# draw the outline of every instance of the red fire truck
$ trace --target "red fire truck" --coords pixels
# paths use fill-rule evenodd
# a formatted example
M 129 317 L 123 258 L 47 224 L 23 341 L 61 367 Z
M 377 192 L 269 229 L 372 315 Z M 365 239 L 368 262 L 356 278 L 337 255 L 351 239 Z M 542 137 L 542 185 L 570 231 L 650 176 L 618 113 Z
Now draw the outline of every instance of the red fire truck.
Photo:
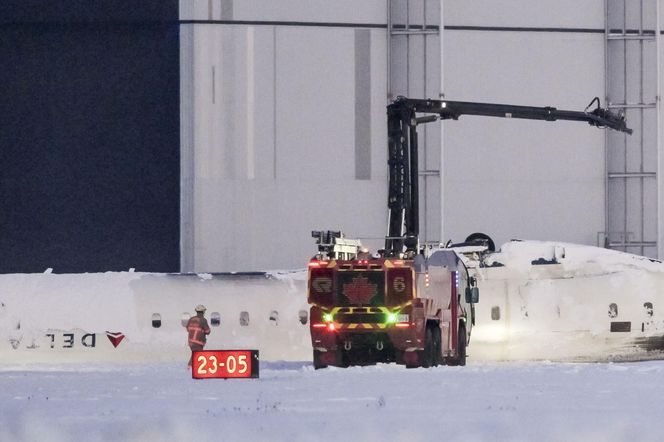
M 330 249 L 332 253 L 323 253 L 309 262 L 309 302 L 312 306 L 310 320 L 311 333 L 314 350 L 314 367 L 320 368 L 330 365 L 341 366 L 393 361 L 404 365 L 429 367 L 443 363 L 465 365 L 467 345 L 474 321 L 473 303 L 477 302 L 479 294 L 461 256 L 451 249 L 435 250 L 428 256 L 421 254 L 409 258 L 385 257 L 362 259 L 335 259 L 333 249 L 345 243 L 343 236 L 335 237 L 333 232 L 320 232 L 319 236 L 331 238 L 329 243 L 320 242 L 319 247 Z
M 388 106 L 388 160 L 389 174 L 388 203 L 389 217 L 385 248 L 371 258 L 362 252 L 360 241 L 345 238 L 339 231 L 312 231 L 318 245 L 318 254 L 309 262 L 308 301 L 311 306 L 310 325 L 314 367 L 360 365 L 381 361 L 428 367 L 443 363 L 465 365 L 466 351 L 474 322 L 474 303 L 479 302 L 479 292 L 474 279 L 468 272 L 466 255 L 459 250 L 475 253 L 493 249 L 493 244 L 486 235 L 473 234 L 462 244 L 466 248 L 433 246 L 419 243 L 418 178 L 418 125 L 443 119 L 457 119 L 462 115 L 472 115 L 552 121 L 559 120 L 583 121 L 597 127 L 606 127 L 629 133 L 624 116 L 600 107 L 597 97 L 583 112 L 561 110 L 551 107 L 536 107 L 483 103 L 413 99 L 400 97 Z M 596 101 L 597 108 L 589 110 Z

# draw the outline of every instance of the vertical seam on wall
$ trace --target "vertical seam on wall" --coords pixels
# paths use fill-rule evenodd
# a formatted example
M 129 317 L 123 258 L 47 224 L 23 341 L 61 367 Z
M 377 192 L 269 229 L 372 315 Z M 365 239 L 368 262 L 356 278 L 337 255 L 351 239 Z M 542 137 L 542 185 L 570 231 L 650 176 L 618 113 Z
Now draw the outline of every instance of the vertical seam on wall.
M 355 179 L 362 180 L 371 180 L 371 126 L 370 122 L 371 110 L 371 30 L 357 29 L 354 32 L 355 91 L 355 155 Z
M 246 79 L 247 85 L 246 94 L 247 106 L 246 119 L 247 123 L 246 127 L 247 163 L 247 179 L 252 180 L 255 178 L 255 141 L 254 137 L 255 123 L 254 117 L 255 113 L 255 48 L 254 27 L 250 25 L 247 29 L 247 46 Z
M 221 108 L 220 113 L 222 120 L 220 123 L 222 127 L 223 168 L 224 178 L 229 179 L 234 179 L 236 175 L 240 153 L 236 151 L 235 147 L 239 130 L 236 126 L 233 116 L 233 111 L 236 107 L 241 96 L 237 94 L 235 86 L 237 79 L 236 65 L 237 63 L 237 49 L 235 45 L 236 41 L 233 28 L 227 27 L 222 27 L 221 32 L 222 34 L 220 84 L 221 92 Z
M 181 56 L 180 73 L 180 97 L 181 102 L 180 111 L 181 139 L 181 164 L 180 227 L 180 271 L 193 271 L 195 266 L 195 229 L 194 224 L 195 212 L 195 138 L 193 121 L 195 117 L 194 104 L 193 67 L 194 61 L 194 25 L 180 26 L 180 52 Z
M 273 177 L 275 181 L 277 178 L 277 28 L 275 25 L 273 28 Z

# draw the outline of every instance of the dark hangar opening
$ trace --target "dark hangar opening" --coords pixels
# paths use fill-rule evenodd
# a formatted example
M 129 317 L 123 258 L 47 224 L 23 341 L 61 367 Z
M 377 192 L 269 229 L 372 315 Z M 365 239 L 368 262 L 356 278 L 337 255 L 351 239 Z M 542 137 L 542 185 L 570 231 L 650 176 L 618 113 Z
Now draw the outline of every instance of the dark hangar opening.
M 0 5 L 0 98 L 0 273 L 40 272 L 50 267 L 57 273 L 128 270 L 169 272 L 179 270 L 180 145 L 179 124 L 179 37 L 177 0 L 53 1 L 8 0 Z

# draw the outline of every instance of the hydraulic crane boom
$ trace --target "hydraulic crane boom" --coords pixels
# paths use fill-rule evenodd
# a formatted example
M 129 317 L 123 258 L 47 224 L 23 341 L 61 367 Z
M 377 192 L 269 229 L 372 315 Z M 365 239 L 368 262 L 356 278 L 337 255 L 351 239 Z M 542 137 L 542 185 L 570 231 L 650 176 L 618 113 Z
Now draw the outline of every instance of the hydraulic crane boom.
M 563 120 L 586 122 L 593 126 L 613 129 L 631 134 L 632 130 L 627 128 L 624 115 L 614 113 L 607 109 L 600 107 L 599 99 L 595 98 L 584 111 L 559 110 L 554 107 L 538 107 L 485 103 L 422 99 L 412 99 L 404 97 L 399 97 L 387 107 L 388 121 L 388 162 L 389 172 L 388 205 L 389 215 L 385 249 L 387 254 L 393 256 L 404 252 L 417 253 L 419 229 L 418 184 L 418 141 L 417 128 L 419 124 L 448 119 L 457 119 L 462 115 L 470 115 L 550 121 Z M 596 101 L 597 107 L 592 110 L 588 110 Z

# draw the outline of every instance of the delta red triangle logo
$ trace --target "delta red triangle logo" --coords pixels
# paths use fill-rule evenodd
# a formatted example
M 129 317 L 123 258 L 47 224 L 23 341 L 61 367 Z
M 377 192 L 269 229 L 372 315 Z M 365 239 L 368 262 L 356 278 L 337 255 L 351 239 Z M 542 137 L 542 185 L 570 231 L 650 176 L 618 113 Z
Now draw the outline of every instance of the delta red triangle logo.
M 121 343 L 125 336 L 123 333 L 119 332 L 112 332 L 106 331 L 106 334 L 109 340 L 116 349 L 120 343 Z

